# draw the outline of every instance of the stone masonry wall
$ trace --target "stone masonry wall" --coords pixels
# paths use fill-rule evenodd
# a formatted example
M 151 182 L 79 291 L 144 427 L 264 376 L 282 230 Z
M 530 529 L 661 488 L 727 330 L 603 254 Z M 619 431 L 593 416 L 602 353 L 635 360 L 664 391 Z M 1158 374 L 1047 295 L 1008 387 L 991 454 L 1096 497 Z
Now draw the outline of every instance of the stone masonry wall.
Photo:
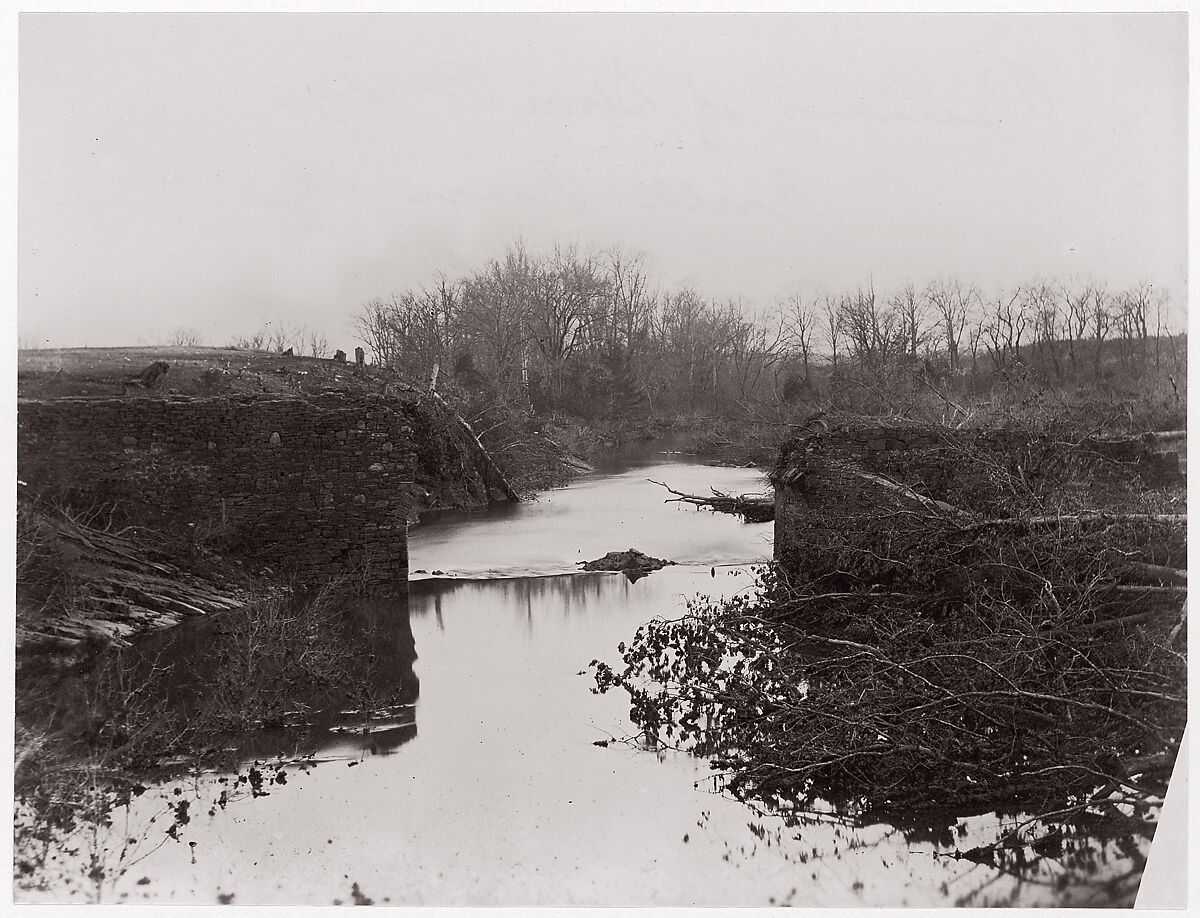
M 903 555 L 936 525 L 912 498 L 873 481 L 870 475 L 882 475 L 920 495 L 983 518 L 1009 515 L 1010 487 L 1007 476 L 1016 472 L 1031 486 L 1088 492 L 1103 484 L 1125 490 L 1131 477 L 1154 483 L 1179 474 L 1177 456 L 1155 452 L 1151 441 L 1134 438 L 1104 440 L 1098 438 L 1070 444 L 1018 430 L 956 430 L 899 424 L 840 425 L 786 445 L 772 477 L 775 487 L 775 557 L 786 571 L 815 573 L 845 569 L 847 564 L 879 574 L 903 564 Z
M 380 396 L 332 395 L 306 399 L 200 398 L 156 397 L 23 401 L 18 404 L 18 473 L 27 494 L 54 497 L 73 507 L 102 506 L 112 508 L 117 520 L 162 532 L 168 537 L 219 541 L 228 551 L 313 583 L 355 569 L 375 583 L 407 579 L 407 521 L 421 491 L 413 482 L 414 457 L 408 416 L 390 399 Z
M 1000 429 L 984 430 L 968 430 L 934 429 L 926 426 L 895 424 L 875 424 L 871 425 L 842 425 L 832 427 L 820 435 L 820 447 L 823 455 L 847 458 L 866 459 L 891 452 L 934 448 L 950 442 L 965 445 L 976 445 L 998 450 L 1009 450 L 1029 442 L 1029 435 L 1021 431 Z
M 1046 435 L 1035 435 L 1023 430 L 1002 428 L 980 429 L 935 428 L 916 424 L 843 424 L 831 427 L 817 438 L 822 454 L 829 457 L 850 458 L 871 464 L 896 458 L 887 454 L 950 447 L 985 451 L 1000 455 L 1012 455 L 1031 448 L 1055 448 L 1061 450 L 1064 445 L 1055 443 Z M 1077 450 L 1090 452 L 1107 460 L 1138 465 L 1143 473 L 1154 475 L 1170 474 L 1178 469 L 1178 456 L 1171 452 L 1155 452 L 1153 434 L 1145 438 L 1087 438 L 1074 445 Z

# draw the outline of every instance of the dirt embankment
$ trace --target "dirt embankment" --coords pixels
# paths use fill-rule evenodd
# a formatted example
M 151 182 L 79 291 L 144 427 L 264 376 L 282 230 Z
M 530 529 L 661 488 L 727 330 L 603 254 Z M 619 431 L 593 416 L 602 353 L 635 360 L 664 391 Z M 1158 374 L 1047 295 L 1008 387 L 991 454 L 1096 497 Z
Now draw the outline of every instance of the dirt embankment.
M 380 392 L 387 381 L 375 367 L 356 368 L 352 357 L 348 363 L 326 358 L 284 356 L 277 353 L 226 348 L 192 347 L 134 347 L 126 348 L 26 349 L 18 353 L 18 389 L 20 398 L 35 399 L 110 396 L 154 393 L 187 396 L 228 394 L 261 395 L 316 394 L 329 391 L 354 392 Z M 147 388 L 140 374 L 158 360 L 169 365 L 164 375 Z

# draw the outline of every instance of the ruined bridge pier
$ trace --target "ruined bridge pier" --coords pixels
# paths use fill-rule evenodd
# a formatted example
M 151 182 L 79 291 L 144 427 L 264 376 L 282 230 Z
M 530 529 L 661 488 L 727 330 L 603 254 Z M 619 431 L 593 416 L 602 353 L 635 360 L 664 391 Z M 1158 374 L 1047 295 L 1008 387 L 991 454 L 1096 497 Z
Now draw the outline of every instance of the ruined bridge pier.
M 897 545 L 918 544 L 939 527 L 957 527 L 963 513 L 975 520 L 1009 515 L 1010 494 L 1004 480 L 1005 471 L 1027 470 L 1057 489 L 1090 488 L 1096 480 L 1119 481 L 1126 490 L 1134 480 L 1149 483 L 1175 480 L 1180 474 L 1178 454 L 1171 450 L 1161 451 L 1155 437 L 1085 437 L 1073 443 L 1015 428 L 957 429 L 912 423 L 848 423 L 837 425 L 785 445 L 771 477 L 775 493 L 774 558 L 791 574 L 837 571 L 855 551 L 861 558 L 872 552 L 878 559 L 896 557 Z
M 66 398 L 18 403 L 18 472 L 27 494 L 61 500 L 71 506 L 115 506 L 118 518 L 176 537 L 190 535 L 197 543 L 313 584 L 349 573 L 375 585 L 407 580 L 407 524 L 424 491 L 414 480 L 415 456 L 411 417 L 396 400 L 383 396 L 337 394 L 291 398 L 209 397 Z

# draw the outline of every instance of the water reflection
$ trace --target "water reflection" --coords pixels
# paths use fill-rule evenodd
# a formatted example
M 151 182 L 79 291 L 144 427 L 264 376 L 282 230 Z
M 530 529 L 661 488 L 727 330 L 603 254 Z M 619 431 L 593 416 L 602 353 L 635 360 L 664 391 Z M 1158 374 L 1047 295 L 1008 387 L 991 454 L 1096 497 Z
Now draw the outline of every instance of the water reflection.
M 136 669 L 154 680 L 166 702 L 165 716 L 207 723 L 212 734 L 234 763 L 276 757 L 338 756 L 391 753 L 417 736 L 416 706 L 421 689 L 414 668 L 417 656 L 406 590 L 384 597 L 340 597 L 317 638 L 337 670 L 296 675 L 297 664 L 313 651 L 304 638 L 262 628 L 250 634 L 256 610 L 238 610 L 190 622 L 184 627 L 149 635 L 113 665 Z M 270 669 L 273 654 L 284 660 L 268 706 L 256 695 L 263 687 L 242 685 L 239 671 L 250 665 Z M 225 730 L 222 725 L 238 723 L 261 711 L 265 712 L 253 730 Z M 301 615 L 310 597 L 299 597 L 289 615 Z M 247 688 L 257 696 L 247 700 Z
M 472 580 L 446 579 L 430 579 L 413 582 L 410 587 L 411 614 L 420 618 L 432 614 L 440 631 L 445 629 L 443 611 L 447 604 L 486 606 L 503 610 L 522 623 L 531 632 L 536 624 L 550 617 L 567 619 L 575 615 L 585 615 L 601 604 L 626 601 L 635 584 L 619 574 L 589 572 L 576 575 Z
M 400 704 L 414 704 L 419 696 L 419 684 L 413 666 L 418 656 L 410 619 L 411 599 L 407 590 L 399 595 L 358 599 L 348 602 L 345 612 L 349 633 L 369 662 L 367 673 L 368 684 L 379 694 L 394 697 Z
M 304 722 L 234 736 L 240 756 L 315 755 L 318 765 L 289 766 L 287 782 L 225 808 L 209 806 L 225 792 L 224 775 L 208 774 L 161 788 L 171 801 L 176 788 L 200 801 L 181 841 L 166 843 L 115 885 L 115 896 L 163 902 L 319 905 L 350 900 L 355 889 L 379 904 L 461 906 L 657 906 L 1090 904 L 1128 901 L 1128 892 L 1104 886 L 1139 866 L 1145 841 L 1071 839 L 1062 859 L 1016 873 L 942 856 L 995 838 L 1002 821 L 992 813 L 968 819 L 857 824 L 842 814 L 759 812 L 725 796 L 708 762 L 668 749 L 649 754 L 624 740 L 633 730 L 625 696 L 592 694 L 586 669 L 593 656 L 616 662 L 618 645 L 650 618 L 680 616 L 691 594 L 730 595 L 753 583 L 748 567 L 716 567 L 720 561 L 770 557 L 770 526 L 666 505 L 644 470 L 616 465 L 538 502 L 421 524 L 410 536 L 411 566 L 468 576 L 495 576 L 496 571 L 575 571 L 575 560 L 629 547 L 683 563 L 631 583 L 618 574 L 417 580 L 406 597 L 347 603 L 338 630 L 350 651 L 338 681 L 341 698 L 317 688 L 300 697 Z M 214 619 L 207 635 L 179 633 L 178 659 L 202 661 L 176 697 L 196 699 L 222 685 L 239 633 Z M 690 466 L 674 457 L 661 457 L 651 476 L 688 490 L 749 491 L 758 485 L 754 472 Z M 133 819 L 146 823 L 154 809 L 139 797 Z M 1096 872 L 1064 867 L 1075 850 Z M 347 704 L 351 684 L 369 704 Z

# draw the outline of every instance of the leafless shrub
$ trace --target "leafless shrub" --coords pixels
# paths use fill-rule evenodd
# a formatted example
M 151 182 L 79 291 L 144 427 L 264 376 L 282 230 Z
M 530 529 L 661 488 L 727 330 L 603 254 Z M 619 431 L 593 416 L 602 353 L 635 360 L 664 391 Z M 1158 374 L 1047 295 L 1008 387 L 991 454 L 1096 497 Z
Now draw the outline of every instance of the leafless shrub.
M 258 351 L 267 349 L 268 335 L 268 330 L 264 327 L 247 336 L 239 336 L 232 339 L 229 346 L 237 349 Z
M 168 343 L 172 346 L 183 347 L 194 347 L 199 346 L 202 342 L 201 336 L 195 330 L 188 328 L 179 328 L 171 333 Z
M 324 358 L 328 356 L 330 351 L 330 346 L 327 337 L 322 333 L 315 331 L 309 331 L 307 336 L 308 352 L 309 356 L 317 358 Z
M 1052 820 L 1081 818 L 1115 802 L 1136 815 L 1161 801 L 1186 721 L 1183 589 L 1175 579 L 1184 563 L 1183 515 L 1162 493 L 1113 490 L 1110 504 L 1093 488 L 1088 505 L 1070 485 L 1083 468 L 1052 461 L 1054 450 L 1038 439 L 1006 460 L 947 436 L 945 463 L 969 467 L 957 486 L 962 513 L 914 500 L 895 508 L 882 499 L 827 517 L 798 564 L 762 570 L 758 592 L 724 600 L 696 600 L 683 618 L 645 624 L 622 651 L 622 666 L 595 663 L 597 689 L 627 691 L 642 741 L 711 755 L 733 793 L 770 800 L 832 801 L 867 814 L 949 806 L 972 812 L 989 807 L 1031 807 Z M 1098 480 L 1097 461 L 1080 451 L 1088 480 Z M 824 512 L 816 503 L 804 511 L 810 517 Z
M 326 357 L 330 351 L 327 337 L 321 332 L 309 329 L 303 325 L 294 325 L 285 320 L 275 320 L 266 323 L 250 336 L 237 337 L 230 343 L 230 347 L 248 350 L 263 350 L 281 354 L 290 349 L 294 356 Z
M 289 596 L 264 599 L 236 616 L 228 617 L 221 637 L 211 647 L 212 675 L 205 681 L 204 704 L 196 714 L 203 729 L 241 731 L 283 720 L 300 698 L 311 699 L 314 693 L 338 691 L 353 668 L 353 648 L 342 639 L 338 600 L 334 588 L 328 587 L 300 601 Z

